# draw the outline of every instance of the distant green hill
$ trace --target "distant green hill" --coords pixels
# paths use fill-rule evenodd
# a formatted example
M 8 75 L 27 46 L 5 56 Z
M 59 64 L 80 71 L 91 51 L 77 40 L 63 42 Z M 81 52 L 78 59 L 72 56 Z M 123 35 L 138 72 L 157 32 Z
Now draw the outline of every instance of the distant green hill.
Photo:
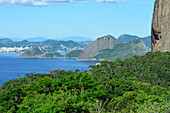
M 88 45 L 92 43 L 92 41 L 90 41 L 76 42 L 71 40 L 67 41 L 56 40 L 52 40 L 48 39 L 49 40 L 41 39 L 46 41 L 42 41 L 38 42 L 25 40 L 21 41 L 13 41 L 9 39 L 5 38 L 6 39 L 0 39 L 0 47 L 13 47 L 11 48 L 16 47 L 32 47 L 37 46 L 44 49 L 44 50 L 49 51 L 65 51 L 63 52 L 75 50 L 75 48 L 78 49 L 85 49 Z
M 80 60 L 116 60 L 118 58 L 122 59 L 129 58 L 135 55 L 143 55 L 148 52 L 149 52 L 149 50 L 141 39 L 139 39 L 139 38 L 129 42 L 119 42 L 117 39 L 110 35 L 109 35 L 99 38 L 85 49 L 80 55 L 77 59 Z
M 21 58 L 53 58 L 64 57 L 62 55 L 56 52 L 47 52 L 36 46 L 32 48 L 27 51 L 20 56 L 18 57 Z
M 120 36 L 116 39 L 121 42 L 125 42 L 132 41 L 132 40 L 140 38 L 140 37 L 134 35 L 124 34 Z
M 83 51 L 84 50 L 74 50 L 69 52 L 63 57 L 70 58 L 75 58 L 79 56 Z
M 43 57 L 48 58 L 59 58 L 64 56 L 62 55 L 57 52 L 47 52 L 47 54 L 46 52 L 44 56 L 43 54 Z
M 132 40 L 140 38 L 150 50 L 151 48 L 151 36 L 143 37 L 139 37 L 134 35 L 124 34 L 120 36 L 119 36 L 117 40 L 121 42 L 125 42 L 132 41 Z
M 151 49 L 151 36 L 146 36 L 148 37 L 141 38 L 142 40 L 145 44 L 145 45 Z
M 15 46 L 14 42 L 11 40 L 7 38 L 3 38 L 5 39 L 0 39 L 0 47 L 10 47 L 10 45 L 13 46 Z
M 141 39 L 135 39 L 135 40 L 128 42 L 122 43 L 118 43 L 115 47 L 114 49 L 107 49 L 101 50 L 99 54 L 94 57 L 94 58 L 99 59 L 115 60 L 118 58 L 120 59 L 124 59 L 132 57 L 135 55 L 143 55 L 147 52 L 149 52 L 149 51 L 145 45 L 142 41 Z

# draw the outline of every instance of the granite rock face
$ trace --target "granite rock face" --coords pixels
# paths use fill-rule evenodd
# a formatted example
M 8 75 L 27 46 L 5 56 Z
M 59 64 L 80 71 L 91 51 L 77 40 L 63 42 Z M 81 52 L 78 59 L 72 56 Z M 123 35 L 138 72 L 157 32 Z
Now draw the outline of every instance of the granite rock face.
M 115 46 L 118 42 L 118 40 L 112 36 L 110 35 L 109 35 L 99 38 L 84 50 L 77 59 L 79 60 L 83 59 L 83 60 L 87 59 L 89 60 L 94 58 L 92 57 L 94 57 L 98 54 L 99 54 L 100 51 L 104 49 L 114 49 Z
M 110 60 L 115 61 L 117 58 L 122 59 L 130 58 L 134 56 L 134 55 L 141 56 L 145 55 L 148 51 L 149 53 L 149 50 L 141 39 L 137 38 L 139 39 L 132 40 L 134 41 L 124 42 L 120 42 L 113 48 L 115 49 L 107 49 L 100 51 L 100 53 L 93 58 L 99 59 Z
M 151 32 L 152 32 L 151 37 L 151 42 L 152 50 L 153 52 L 158 51 L 164 52 L 166 51 L 170 51 L 170 0 L 157 0 L 155 1 L 153 17 L 152 21 L 152 25 Z
M 149 52 L 149 50 L 144 43 L 140 38 L 127 42 L 119 42 L 117 39 L 110 35 L 109 35 L 99 38 L 85 49 L 77 58 L 77 60 L 87 61 L 90 60 L 116 60 L 118 58 L 123 59 L 127 58 L 132 57 L 135 55 L 143 55 L 148 52 Z

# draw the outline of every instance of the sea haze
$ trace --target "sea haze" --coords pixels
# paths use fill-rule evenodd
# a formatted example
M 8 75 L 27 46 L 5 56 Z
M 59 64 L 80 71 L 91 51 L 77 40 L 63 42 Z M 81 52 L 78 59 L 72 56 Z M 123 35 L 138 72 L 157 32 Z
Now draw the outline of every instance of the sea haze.
M 31 58 L 19 58 L 17 57 L 21 54 L 16 54 L 8 53 L 4 54 L 0 53 L 0 86 L 5 82 L 12 79 L 16 79 L 17 78 L 17 74 L 21 75 L 22 77 L 27 73 L 34 73 L 32 72 L 41 73 L 46 73 L 51 70 L 61 69 L 62 70 L 72 70 L 74 71 L 75 69 L 84 70 L 88 70 L 91 69 L 87 67 L 90 65 L 94 65 L 99 62 L 95 61 L 76 61 L 76 59 L 72 59 L 56 58 L 58 59 L 53 58 L 49 59 Z

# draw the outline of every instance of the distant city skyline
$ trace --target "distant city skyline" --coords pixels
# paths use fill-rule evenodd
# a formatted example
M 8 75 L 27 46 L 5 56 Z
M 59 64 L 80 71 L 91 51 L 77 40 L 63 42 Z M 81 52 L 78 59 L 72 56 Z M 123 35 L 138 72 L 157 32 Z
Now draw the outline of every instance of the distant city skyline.
M 151 25 L 152 17 L 154 2 L 156 0 L 0 0 L 0 37 L 17 37 L 25 39 L 26 38 L 36 37 L 53 38 L 59 38 L 77 36 L 85 37 L 95 39 L 102 36 L 110 34 L 116 38 L 123 34 L 127 34 L 136 35 L 142 37 L 149 36 L 151 32 Z

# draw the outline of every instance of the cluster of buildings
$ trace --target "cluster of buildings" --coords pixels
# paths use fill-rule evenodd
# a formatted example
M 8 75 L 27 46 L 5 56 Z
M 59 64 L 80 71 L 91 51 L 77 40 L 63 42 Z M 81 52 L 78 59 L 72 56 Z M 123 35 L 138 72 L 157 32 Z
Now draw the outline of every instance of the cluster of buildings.
M 0 53 L 13 53 L 11 52 L 19 53 L 24 51 L 25 50 L 29 49 L 29 47 L 4 47 L 0 48 Z

